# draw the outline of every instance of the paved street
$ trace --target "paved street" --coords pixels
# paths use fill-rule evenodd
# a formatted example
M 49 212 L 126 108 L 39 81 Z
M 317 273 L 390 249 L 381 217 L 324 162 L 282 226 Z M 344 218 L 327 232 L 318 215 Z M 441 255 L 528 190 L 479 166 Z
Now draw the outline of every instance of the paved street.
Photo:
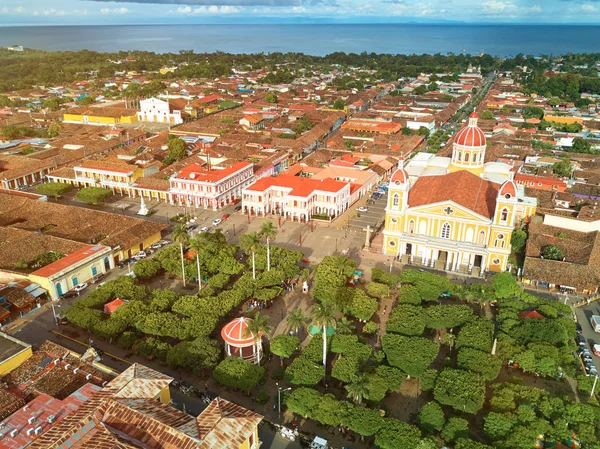
M 365 230 L 368 225 L 372 229 L 379 223 L 385 219 L 385 210 L 387 203 L 387 193 L 380 198 L 376 200 L 375 199 L 373 204 L 366 203 L 364 206 L 368 208 L 367 212 L 361 212 L 355 211 L 349 221 L 348 226 L 359 231 Z
M 587 305 L 579 308 L 575 308 L 575 312 L 578 320 L 582 328 L 584 338 L 585 337 L 588 349 L 592 350 L 594 344 L 600 344 L 600 333 L 595 332 L 591 326 L 590 319 L 592 315 L 600 315 L 600 302 L 594 301 Z M 592 354 L 593 363 L 598 368 L 600 368 L 600 357 Z

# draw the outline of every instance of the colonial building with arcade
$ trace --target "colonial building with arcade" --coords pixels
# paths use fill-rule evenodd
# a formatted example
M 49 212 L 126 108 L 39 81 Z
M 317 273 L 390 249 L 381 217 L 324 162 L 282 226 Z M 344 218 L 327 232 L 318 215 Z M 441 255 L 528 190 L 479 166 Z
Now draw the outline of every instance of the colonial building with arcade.
M 390 179 L 388 200 L 383 238 L 383 252 L 403 262 L 426 266 L 441 270 L 456 271 L 478 276 L 486 271 L 501 272 L 506 270 L 511 249 L 510 241 L 512 230 L 525 218 L 535 214 L 536 199 L 524 196 L 524 187 L 515 184 L 510 165 L 499 162 L 485 162 L 486 138 L 483 132 L 477 125 L 478 114 L 472 114 L 467 125 L 456 134 L 451 157 L 440 157 L 420 152 L 406 165 L 402 162 Z

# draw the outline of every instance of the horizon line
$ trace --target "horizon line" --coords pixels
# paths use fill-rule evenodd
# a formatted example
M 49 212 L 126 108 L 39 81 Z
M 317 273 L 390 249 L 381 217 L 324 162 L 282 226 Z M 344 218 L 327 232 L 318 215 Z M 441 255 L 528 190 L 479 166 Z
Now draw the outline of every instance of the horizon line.
M 339 26 L 356 25 L 392 25 L 429 26 L 433 25 L 438 26 L 528 26 L 532 27 L 543 26 L 557 26 L 562 27 L 566 26 L 589 27 L 600 26 L 600 22 L 588 23 L 571 23 L 541 22 L 534 23 L 520 22 L 474 22 L 458 21 L 420 22 L 416 21 L 396 22 L 331 22 L 321 21 L 317 23 L 303 22 L 279 22 L 275 20 L 270 22 L 218 22 L 208 23 L 204 22 L 176 23 L 113 23 L 109 24 L 93 23 L 88 24 L 66 23 L 0 23 L 0 27 L 58 27 L 62 26 L 85 27 L 92 26 L 96 27 L 123 26 L 172 26 L 205 25 L 263 25 L 295 25 L 306 26 L 335 25 Z

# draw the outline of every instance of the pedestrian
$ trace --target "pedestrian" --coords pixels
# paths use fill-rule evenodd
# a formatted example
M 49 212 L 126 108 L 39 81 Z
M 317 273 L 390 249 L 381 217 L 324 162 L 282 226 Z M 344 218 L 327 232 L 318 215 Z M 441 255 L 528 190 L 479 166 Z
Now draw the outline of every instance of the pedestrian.
M 208 384 L 206 381 L 204 385 L 205 389 L 205 392 L 208 392 Z

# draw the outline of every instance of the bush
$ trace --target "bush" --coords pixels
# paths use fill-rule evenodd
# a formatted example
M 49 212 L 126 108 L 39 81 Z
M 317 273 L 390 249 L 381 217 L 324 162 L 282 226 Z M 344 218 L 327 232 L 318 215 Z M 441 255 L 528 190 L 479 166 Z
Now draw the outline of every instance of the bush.
M 133 332 L 127 331 L 129 332 L 125 332 L 119 337 L 118 342 L 119 346 L 124 349 L 131 349 L 135 343 L 137 339 L 137 336 L 135 332 Z
M 376 322 L 372 321 L 368 321 L 364 326 L 363 329 L 363 333 L 370 335 L 372 335 L 378 332 L 379 328 L 379 326 Z
M 390 289 L 387 285 L 380 283 L 372 282 L 366 285 L 366 290 L 369 295 L 379 299 L 386 298 L 390 296 Z
M 467 438 L 469 434 L 469 422 L 465 419 L 457 417 L 453 417 L 448 420 L 441 433 L 441 437 L 447 442 L 451 442 L 455 441 L 460 438 Z
M 400 288 L 398 299 L 399 304 L 404 304 L 421 305 L 421 296 L 418 288 L 412 285 L 405 285 Z

